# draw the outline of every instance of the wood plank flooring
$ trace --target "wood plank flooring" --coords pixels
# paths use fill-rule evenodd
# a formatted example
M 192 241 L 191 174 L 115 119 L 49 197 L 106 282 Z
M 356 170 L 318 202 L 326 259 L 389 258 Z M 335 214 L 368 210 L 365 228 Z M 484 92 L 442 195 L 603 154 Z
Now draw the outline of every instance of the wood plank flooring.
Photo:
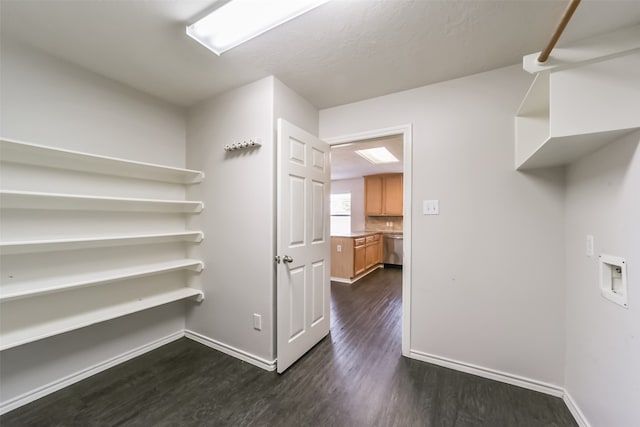
M 187 339 L 182 339 L 64 389 L 0 417 L 0 426 L 439 426 L 443 427 L 482 426 L 577 426 L 561 399 L 402 357 L 401 352 L 401 270 L 385 269 L 373 273 L 354 285 L 332 284 L 332 321 L 331 334 L 282 375 L 265 371 Z

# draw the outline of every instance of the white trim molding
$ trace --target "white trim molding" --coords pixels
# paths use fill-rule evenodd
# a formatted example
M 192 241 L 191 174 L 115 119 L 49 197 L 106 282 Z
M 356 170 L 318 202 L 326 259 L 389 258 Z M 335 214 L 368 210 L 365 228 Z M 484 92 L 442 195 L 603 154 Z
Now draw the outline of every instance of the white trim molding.
M 444 357 L 421 352 L 411 349 L 409 357 L 418 360 L 459 371 L 479 376 L 485 378 L 517 386 L 557 397 L 564 398 L 565 394 L 564 388 L 528 378 L 496 370 L 467 363 Z
M 167 336 L 143 345 L 69 375 L 5 401 L 0 403 L 0 415 L 6 413 L 73 384 L 120 364 L 179 339 L 185 335 L 183 329 Z
M 274 371 L 276 368 L 276 360 L 269 361 L 260 357 L 236 348 L 218 341 L 206 336 L 190 330 L 185 330 L 185 337 L 197 342 L 231 356 L 268 371 Z
M 331 276 L 329 280 L 334 281 L 340 283 L 347 284 L 351 285 L 374 271 L 378 269 L 384 268 L 384 264 L 379 264 L 373 267 L 372 267 L 368 270 L 358 275 L 351 279 Z
M 569 392 L 565 389 L 564 393 L 563 400 L 576 421 L 580 427 L 591 427 L 591 425 Z
M 404 176 L 403 183 L 403 263 L 402 286 L 402 352 L 404 356 L 410 357 L 411 317 L 411 297 L 412 257 L 411 253 L 412 243 L 412 162 L 412 147 L 413 143 L 412 134 L 412 123 L 401 125 L 326 138 L 320 138 L 331 145 L 347 143 L 367 139 L 398 135 L 403 135 L 403 172 Z

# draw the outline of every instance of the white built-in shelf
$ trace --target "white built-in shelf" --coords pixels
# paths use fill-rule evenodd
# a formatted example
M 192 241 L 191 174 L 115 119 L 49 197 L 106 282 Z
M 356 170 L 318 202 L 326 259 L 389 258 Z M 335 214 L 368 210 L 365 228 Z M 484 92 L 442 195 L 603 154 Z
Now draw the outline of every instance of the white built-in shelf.
M 149 163 L 128 160 L 112 157 L 96 155 L 81 152 L 50 147 L 13 140 L 5 138 L 0 138 L 0 158 L 5 162 L 35 165 L 44 167 L 135 178 L 182 184 L 193 184 L 201 182 L 204 177 L 204 173 L 200 171 L 179 168 Z
M 5 350 L 60 334 L 124 316 L 184 299 L 195 298 L 200 302 L 204 297 L 203 291 L 197 289 L 186 287 L 138 299 L 132 301 L 108 306 L 88 312 L 76 313 L 44 323 L 25 326 L 20 328 L 3 330 L 0 336 L 0 351 Z
M 517 162 L 516 167 L 517 170 L 524 170 L 565 165 L 583 156 L 593 152 L 606 145 L 626 135 L 635 131 L 637 129 L 622 129 L 624 130 L 609 131 L 585 134 L 572 135 L 557 137 L 549 137 L 543 140 L 524 160 Z
M 177 242 L 189 242 L 198 243 L 203 240 L 204 236 L 203 231 L 186 231 L 182 232 L 120 235 L 103 236 L 83 237 L 61 239 L 47 239 L 15 241 L 8 241 L 0 242 L 0 254 L 4 255 L 9 254 L 17 254 L 43 252 L 66 250 L 74 250 L 100 247 L 145 244 Z
M 564 165 L 598 149 L 623 136 L 635 130 L 635 128 L 630 128 L 557 136 L 552 135 L 550 123 L 550 72 L 541 72 L 536 77 L 519 108 L 515 120 L 516 142 L 516 170 L 523 170 Z
M 640 129 L 640 75 L 637 71 L 640 67 L 640 24 L 607 34 L 576 42 L 555 51 L 549 61 L 542 64 L 536 62 L 537 54 L 524 56 L 524 70 L 537 74 L 515 117 L 515 165 L 518 170 L 558 166 L 569 163 L 631 133 Z
M 190 270 L 198 272 L 202 271 L 204 265 L 202 261 L 193 259 L 180 259 L 171 261 L 120 268 L 66 276 L 48 277 L 43 279 L 20 281 L 19 277 L 8 278 L 2 277 L 4 283 L 0 283 L 0 302 L 7 301 L 59 292 L 79 288 L 100 285 L 130 279 L 138 278 L 180 270 Z
M 0 207 L 7 209 L 29 209 L 82 210 L 149 212 L 169 212 L 200 213 L 204 207 L 203 201 L 162 200 L 154 199 L 108 197 L 84 195 L 53 193 L 1 190 L 0 195 Z

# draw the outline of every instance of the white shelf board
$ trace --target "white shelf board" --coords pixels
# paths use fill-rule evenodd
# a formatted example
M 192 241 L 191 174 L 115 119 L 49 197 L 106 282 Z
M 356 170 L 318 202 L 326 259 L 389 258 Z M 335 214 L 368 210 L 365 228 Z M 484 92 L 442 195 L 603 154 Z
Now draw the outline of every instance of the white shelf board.
M 204 206 L 203 202 L 199 201 L 164 200 L 152 199 L 105 197 L 85 195 L 3 190 L 0 193 L 0 207 L 7 209 L 43 209 L 66 210 L 87 210 L 116 211 L 173 212 L 196 213 L 201 212 Z
M 0 242 L 0 254 L 4 255 L 9 254 L 14 254 L 31 253 L 64 250 L 72 250 L 110 246 L 176 242 L 180 241 L 200 243 L 203 239 L 204 235 L 202 231 L 185 231 L 182 232 L 143 234 L 100 236 L 70 238 L 64 239 L 29 240 L 21 241 L 8 241 Z
M 586 134 L 555 137 L 551 137 L 544 141 L 528 158 L 524 159 L 521 163 L 516 165 L 516 170 L 523 170 L 547 167 L 552 167 L 567 164 L 608 144 L 613 141 L 622 137 L 638 129 L 621 129 L 623 130 L 610 131 Z
M 200 171 L 179 168 L 149 163 L 128 160 L 44 146 L 5 138 L 0 138 L 0 159 L 5 162 L 35 165 L 52 168 L 78 171 L 116 176 L 120 176 L 182 184 L 195 184 L 201 182 L 204 177 L 204 173 Z
M 188 298 L 196 297 L 199 302 L 204 298 L 203 292 L 198 289 L 185 287 L 128 302 L 105 307 L 88 313 L 75 314 L 44 323 L 4 332 L 0 336 L 0 351 L 6 350 L 15 347 L 85 327 L 152 308 Z
M 12 283 L 12 279 L 6 279 L 0 285 L 0 302 L 8 301 L 69 290 L 77 288 L 93 286 L 135 278 L 139 278 L 174 271 L 188 269 L 200 272 L 204 266 L 202 261 L 194 259 L 183 259 L 171 261 L 142 265 L 130 267 L 114 269 L 60 277 L 50 277 L 43 279 Z

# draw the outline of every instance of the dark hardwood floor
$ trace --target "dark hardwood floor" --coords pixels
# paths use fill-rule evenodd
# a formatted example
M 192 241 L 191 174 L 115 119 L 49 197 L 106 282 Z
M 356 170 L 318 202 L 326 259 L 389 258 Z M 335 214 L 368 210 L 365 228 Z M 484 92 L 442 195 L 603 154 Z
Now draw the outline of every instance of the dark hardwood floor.
M 577 426 L 561 399 L 402 357 L 401 352 L 401 271 L 393 269 L 379 270 L 352 286 L 332 283 L 332 321 L 331 334 L 282 375 L 265 371 L 187 339 L 182 339 L 78 383 L 0 417 L 0 426 L 453 426 Z

